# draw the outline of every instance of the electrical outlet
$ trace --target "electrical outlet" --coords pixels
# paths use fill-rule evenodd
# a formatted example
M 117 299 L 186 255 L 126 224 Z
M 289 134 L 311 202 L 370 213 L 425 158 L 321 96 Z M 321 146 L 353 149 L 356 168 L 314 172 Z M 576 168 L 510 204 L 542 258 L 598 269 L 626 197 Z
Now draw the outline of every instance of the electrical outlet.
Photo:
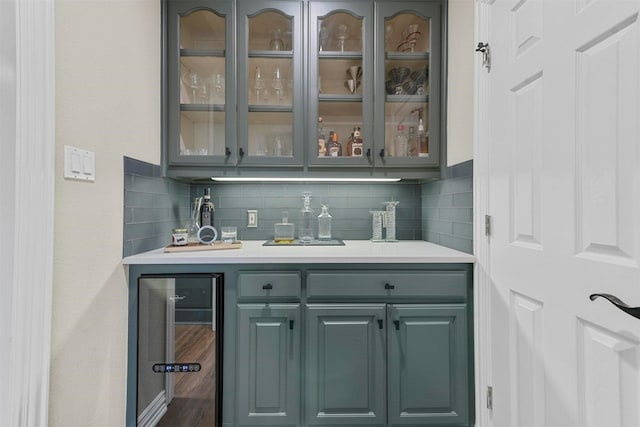
M 247 222 L 247 228 L 257 228 L 258 220 L 258 211 L 256 210 L 248 210 L 247 213 L 248 213 Z

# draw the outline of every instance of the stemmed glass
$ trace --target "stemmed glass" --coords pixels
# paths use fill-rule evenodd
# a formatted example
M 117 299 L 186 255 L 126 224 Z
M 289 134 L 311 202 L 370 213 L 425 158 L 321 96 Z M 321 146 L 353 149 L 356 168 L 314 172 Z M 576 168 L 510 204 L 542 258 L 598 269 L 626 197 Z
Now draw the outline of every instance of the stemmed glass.
M 182 79 L 185 85 L 191 89 L 191 103 L 197 103 L 197 99 L 198 91 L 201 86 L 201 79 L 197 73 L 190 71 L 188 71 L 183 74 Z
M 344 53 L 345 40 L 347 37 L 348 31 L 348 27 L 344 24 L 340 24 L 338 27 L 338 35 L 337 35 L 339 42 L 340 51 Z
M 329 36 L 329 32 L 326 26 L 327 25 L 322 24 L 319 31 L 319 51 L 323 51 L 326 49 Z
M 282 97 L 283 89 L 283 85 L 279 67 L 276 67 L 276 68 L 274 72 L 274 77 L 272 82 L 272 86 L 275 91 L 276 97 L 276 102 L 278 103 L 281 101 Z
M 256 69 L 254 81 L 254 89 L 256 92 L 256 103 L 260 103 L 261 96 L 263 93 L 265 89 L 265 85 L 263 80 L 261 76 L 261 72 L 260 67 L 256 67 Z

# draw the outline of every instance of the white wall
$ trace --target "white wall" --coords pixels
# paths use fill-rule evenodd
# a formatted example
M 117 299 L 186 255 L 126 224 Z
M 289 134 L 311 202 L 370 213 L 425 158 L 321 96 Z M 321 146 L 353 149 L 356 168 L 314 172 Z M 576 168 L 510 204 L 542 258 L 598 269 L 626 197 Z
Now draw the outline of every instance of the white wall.
M 451 166 L 473 158 L 473 92 L 474 53 L 474 0 L 448 0 L 448 65 L 447 144 L 447 165 Z
M 16 9 L 14 1 L 0 1 L 0 137 L 2 154 L 0 158 L 0 199 L 6 202 L 0 204 L 0 234 L 4 242 L 14 242 L 15 206 L 10 201 L 15 200 L 15 167 L 16 115 L 16 27 L 15 23 Z M 0 298 L 0 353 L 0 366 L 10 366 L 11 354 L 10 350 L 12 325 L 12 284 L 14 280 L 14 257 L 12 245 L 4 244 L 0 246 L 0 280 L 8 285 L 2 286 L 2 298 Z M 4 386 L 0 386 L 0 424 L 10 421 L 10 386 L 5 376 Z
M 123 228 L 123 155 L 158 164 L 160 160 L 160 0 L 56 0 L 56 151 L 54 276 L 49 426 L 124 426 L 127 347 L 127 289 L 126 272 L 121 264 Z M 88 183 L 63 179 L 63 144 L 96 151 L 96 182 Z

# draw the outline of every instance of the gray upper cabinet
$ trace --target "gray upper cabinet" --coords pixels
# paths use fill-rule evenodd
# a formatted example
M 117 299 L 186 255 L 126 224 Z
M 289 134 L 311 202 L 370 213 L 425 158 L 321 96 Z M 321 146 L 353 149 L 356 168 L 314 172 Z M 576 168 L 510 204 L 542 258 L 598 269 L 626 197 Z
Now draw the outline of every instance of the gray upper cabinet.
M 308 106 L 309 110 L 308 143 L 308 164 L 314 166 L 345 167 L 371 167 L 373 163 L 371 155 L 373 148 L 374 57 L 373 46 L 374 22 L 372 1 L 355 1 L 341 2 L 311 1 L 309 5 L 309 95 Z
M 441 36 L 442 2 L 424 1 L 377 1 L 376 6 L 376 99 L 375 104 L 376 168 L 411 167 L 437 167 L 440 163 L 441 91 Z
M 443 0 L 349 0 L 344 2 L 319 0 L 201 0 L 195 1 L 167 0 L 166 19 L 164 122 L 164 159 L 169 177 L 204 178 L 215 176 L 276 176 L 438 178 L 441 158 L 442 96 L 442 36 Z
M 234 44 L 235 32 L 233 4 L 227 1 L 198 0 L 194 1 L 168 1 L 167 6 L 167 40 L 165 98 L 164 106 L 166 127 L 164 136 L 165 144 L 165 157 L 170 165 L 195 166 L 230 165 L 235 163 L 234 145 L 236 140 L 235 129 L 236 123 L 235 108 L 228 108 L 235 105 L 235 63 Z
M 301 166 L 303 157 L 301 144 L 303 128 L 303 41 L 303 3 L 299 1 L 273 1 L 261 2 L 240 0 L 237 4 L 238 16 L 238 166 Z

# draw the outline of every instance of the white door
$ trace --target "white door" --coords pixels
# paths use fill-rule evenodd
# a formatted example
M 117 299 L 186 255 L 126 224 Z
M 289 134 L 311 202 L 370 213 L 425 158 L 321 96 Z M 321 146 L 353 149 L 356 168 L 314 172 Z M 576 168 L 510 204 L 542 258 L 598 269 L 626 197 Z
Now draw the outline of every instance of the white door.
M 620 311 L 602 298 L 590 302 L 589 294 L 600 292 L 613 294 L 632 306 L 640 306 L 640 55 L 639 0 L 487 0 L 487 33 L 491 51 L 491 72 L 481 71 L 488 90 L 478 106 L 484 109 L 486 136 L 479 139 L 479 150 L 483 150 L 487 160 L 478 173 L 487 184 L 487 212 L 476 212 L 476 219 L 487 213 L 491 216 L 491 233 L 489 239 L 478 243 L 488 249 L 485 265 L 479 265 L 481 271 L 488 271 L 488 320 L 489 358 L 486 384 L 493 387 L 493 410 L 479 417 L 494 426 L 591 426 L 596 427 L 640 426 L 640 320 Z

